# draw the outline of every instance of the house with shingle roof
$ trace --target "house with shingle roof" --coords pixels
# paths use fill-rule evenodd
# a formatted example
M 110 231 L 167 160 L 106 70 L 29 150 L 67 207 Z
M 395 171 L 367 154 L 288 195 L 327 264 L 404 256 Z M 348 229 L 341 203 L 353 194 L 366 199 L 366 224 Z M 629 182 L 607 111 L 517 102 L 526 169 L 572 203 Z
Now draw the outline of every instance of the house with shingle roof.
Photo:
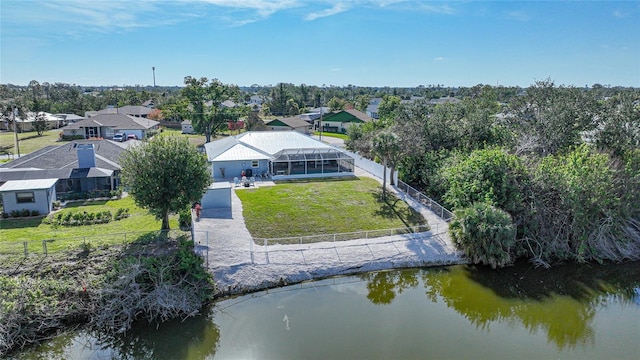
M 354 124 L 361 124 L 369 122 L 373 120 L 371 117 L 356 109 L 348 109 L 332 112 L 325 115 L 322 120 L 322 131 L 327 132 L 346 133 L 347 129 Z
M 131 116 L 136 117 L 147 118 L 148 116 L 154 109 L 144 106 L 134 106 L 129 105 L 121 107 L 109 107 L 105 109 L 97 111 L 88 111 L 84 113 L 87 118 L 99 115 L 110 114 L 122 114 Z
M 135 134 L 138 140 L 146 138 L 149 131 L 158 129 L 159 122 L 153 120 L 122 114 L 100 114 L 66 126 L 62 128 L 63 136 L 68 137 L 75 137 L 80 136 L 86 139 L 93 138 L 101 138 L 112 139 L 116 133 L 124 133 L 128 135 Z
M 71 142 L 64 145 L 48 146 L 9 162 L 0 165 L 0 183 L 31 181 L 45 179 L 57 179 L 55 186 L 55 192 L 59 197 L 63 197 L 78 194 L 116 190 L 119 185 L 119 175 L 121 168 L 118 162 L 121 154 L 126 151 L 126 147 L 107 140 L 88 141 L 87 140 Z
M 311 130 L 311 124 L 297 116 L 293 116 L 295 117 L 290 117 L 272 120 L 265 123 L 266 129 L 273 131 L 296 131 L 305 134 L 310 134 Z

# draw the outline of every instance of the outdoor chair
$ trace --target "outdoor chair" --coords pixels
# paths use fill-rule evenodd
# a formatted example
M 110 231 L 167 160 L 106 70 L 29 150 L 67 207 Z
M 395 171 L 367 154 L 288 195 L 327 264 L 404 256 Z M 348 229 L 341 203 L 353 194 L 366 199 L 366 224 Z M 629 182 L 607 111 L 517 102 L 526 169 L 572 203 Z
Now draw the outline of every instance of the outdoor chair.
M 249 181 L 249 185 L 251 186 L 255 186 L 255 177 L 251 176 L 253 177 L 250 177 Z
M 235 187 L 239 187 L 240 186 L 240 182 L 238 178 L 239 177 L 234 177 L 234 183 Z

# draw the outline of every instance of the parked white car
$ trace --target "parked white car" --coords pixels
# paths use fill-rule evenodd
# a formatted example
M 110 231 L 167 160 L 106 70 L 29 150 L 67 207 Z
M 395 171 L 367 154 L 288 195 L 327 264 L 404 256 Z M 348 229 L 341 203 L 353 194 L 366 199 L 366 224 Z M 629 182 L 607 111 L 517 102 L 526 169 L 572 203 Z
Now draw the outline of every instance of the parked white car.
M 127 140 L 127 135 L 124 133 L 116 133 L 113 137 L 113 141 L 123 142 Z

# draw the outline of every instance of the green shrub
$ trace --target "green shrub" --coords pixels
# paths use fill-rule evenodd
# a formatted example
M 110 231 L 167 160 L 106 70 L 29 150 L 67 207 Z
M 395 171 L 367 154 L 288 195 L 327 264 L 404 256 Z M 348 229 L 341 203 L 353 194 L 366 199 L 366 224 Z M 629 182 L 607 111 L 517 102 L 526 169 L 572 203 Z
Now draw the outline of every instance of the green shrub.
M 31 211 L 28 209 L 23 209 L 22 211 L 21 209 L 21 213 L 20 216 L 25 217 L 27 217 L 31 215 Z
M 190 228 L 192 223 L 192 219 L 191 210 L 190 208 L 182 209 L 179 213 L 179 226 L 182 228 Z
M 513 263 L 517 254 L 516 233 L 511 217 L 507 212 L 485 203 L 480 202 L 456 212 L 456 216 L 449 226 L 449 232 L 454 243 L 459 250 L 463 251 L 465 255 L 472 263 L 489 265 L 493 268 L 502 267 Z

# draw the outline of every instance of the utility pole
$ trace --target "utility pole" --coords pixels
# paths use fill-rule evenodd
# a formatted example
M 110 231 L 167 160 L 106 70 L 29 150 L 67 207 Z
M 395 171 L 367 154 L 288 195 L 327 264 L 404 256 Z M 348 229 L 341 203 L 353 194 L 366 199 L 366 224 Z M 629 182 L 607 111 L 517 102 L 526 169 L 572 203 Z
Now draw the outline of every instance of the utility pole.
M 16 115 L 15 117 L 16 110 L 15 105 L 12 105 L 12 113 L 13 125 L 15 141 L 15 146 L 18 157 L 19 159 L 20 157 L 19 141 L 17 132 Z
M 155 72 L 155 66 L 152 67 L 153 75 L 153 86 L 156 87 Z

